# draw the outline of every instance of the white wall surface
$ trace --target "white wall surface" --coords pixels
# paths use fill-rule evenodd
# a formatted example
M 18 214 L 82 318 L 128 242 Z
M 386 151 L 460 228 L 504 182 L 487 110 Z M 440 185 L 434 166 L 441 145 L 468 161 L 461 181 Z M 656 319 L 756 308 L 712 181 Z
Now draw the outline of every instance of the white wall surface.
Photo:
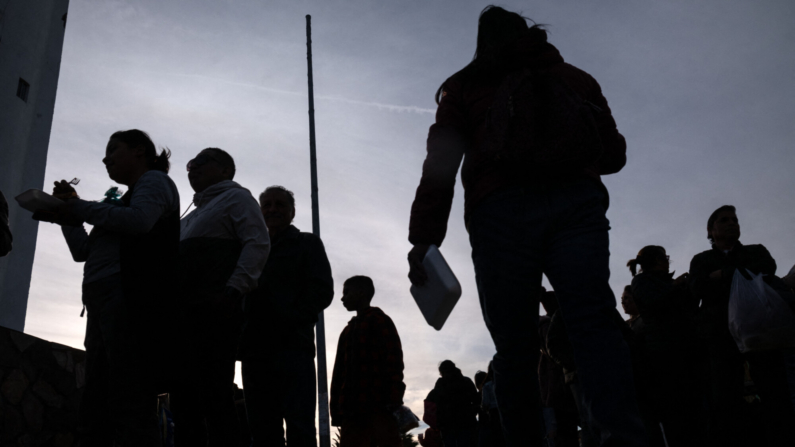
M 0 12 L 0 112 L 0 188 L 9 200 L 11 230 L 14 238 L 14 250 L 7 256 L 0 259 L 0 325 L 21 331 L 24 327 L 30 281 L 39 224 L 31 219 L 31 213 L 18 207 L 13 197 L 30 188 L 44 188 L 43 183 L 61 60 L 68 0 L 8 1 Z M 30 84 L 27 101 L 20 99 L 16 94 L 20 77 Z

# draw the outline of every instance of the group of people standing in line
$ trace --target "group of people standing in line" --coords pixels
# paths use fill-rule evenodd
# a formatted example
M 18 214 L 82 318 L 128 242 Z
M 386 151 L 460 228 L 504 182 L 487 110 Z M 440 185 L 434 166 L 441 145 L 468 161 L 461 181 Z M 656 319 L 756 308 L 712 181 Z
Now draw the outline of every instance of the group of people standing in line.
M 83 303 L 88 316 L 86 334 L 86 385 L 80 409 L 78 433 L 80 446 L 156 446 L 164 441 L 156 416 L 157 396 L 168 392 L 175 446 L 236 446 L 242 443 L 234 396 L 235 361 L 241 360 L 246 410 L 252 445 L 285 445 L 285 433 L 290 446 L 316 446 L 316 389 L 314 327 L 320 312 L 330 305 L 334 293 L 331 269 L 322 241 L 313 234 L 300 232 L 292 223 L 295 216 L 294 193 L 281 186 L 267 187 L 256 201 L 251 193 L 233 180 L 237 168 L 231 155 L 219 148 L 205 148 L 186 164 L 195 208 L 181 219 L 179 194 L 168 174 L 170 153 L 166 148 L 159 154 L 147 133 L 134 129 L 112 134 L 102 160 L 112 180 L 129 188 L 123 195 L 113 187 L 100 202 L 81 199 L 70 182 L 57 181 L 52 194 L 63 201 L 60 209 L 34 212 L 34 219 L 59 224 L 75 262 L 84 262 Z M 331 387 L 331 415 L 333 424 L 340 427 L 344 445 L 368 445 L 371 436 L 389 443 L 401 442 L 393 412 L 403 404 L 403 358 L 399 335 L 391 319 L 371 303 L 376 290 L 369 276 L 353 276 L 345 282 L 341 302 L 348 310 L 357 313 L 340 336 Z
M 462 413 L 472 423 L 477 412 L 492 441 L 513 447 L 573 443 L 571 427 L 580 426 L 584 446 L 745 445 L 744 376 L 748 371 L 761 401 L 763 430 L 753 432 L 754 445 L 792 445 L 795 422 L 787 376 L 793 356 L 786 350 L 741 354 L 727 329 L 727 304 L 732 274 L 739 267 L 773 277 L 777 265 L 763 246 L 741 245 L 735 208 L 722 206 L 708 220 L 707 231 L 714 248 L 693 258 L 688 276 L 672 278 L 663 247 L 646 246 L 630 264 L 634 278 L 621 303 L 633 317 L 628 325 L 620 318 L 609 283 L 608 193 L 600 177 L 620 171 L 626 163 L 626 146 L 596 79 L 564 61 L 541 25 L 528 26 L 526 17 L 491 5 L 480 14 L 475 57 L 471 63 L 444 82 L 437 92 L 437 121 L 430 127 L 422 176 L 410 214 L 409 281 L 421 287 L 429 278 L 421 263 L 430 245 L 440 246 L 444 240 L 459 166 L 465 191 L 465 215 L 482 314 L 497 350 L 487 374 L 475 385 L 449 360 L 440 364 L 440 379 L 428 398 L 445 447 L 471 446 L 472 437 L 452 421 Z M 153 411 L 158 393 L 170 392 L 177 445 L 238 445 L 232 385 L 235 359 L 241 359 L 248 419 L 255 445 L 285 445 L 282 424 L 286 422 L 288 445 L 315 445 L 315 389 L 313 328 L 319 312 L 332 303 L 332 273 L 321 240 L 290 225 L 296 211 L 292 192 L 280 186 L 268 187 L 257 200 L 235 181 L 234 158 L 219 148 L 206 148 L 187 164 L 195 209 L 182 219 L 178 191 L 167 174 L 169 151 L 159 153 L 145 132 L 130 130 L 112 134 L 103 160 L 110 178 L 129 189 L 121 198 L 112 189 L 101 202 L 81 200 L 68 182 L 56 182 L 53 194 L 64 201 L 59 212 L 36 213 L 35 218 L 60 224 L 75 261 L 84 262 L 83 302 L 88 313 L 86 389 L 81 409 L 81 446 L 155 446 L 157 434 Z M 331 385 L 331 424 L 341 427 L 341 447 L 400 446 L 393 411 L 401 405 L 405 390 L 401 341 L 392 319 L 371 304 L 376 291 L 371 279 L 358 275 L 344 282 L 342 304 L 355 314 L 340 336 Z M 555 291 L 538 293 L 544 273 Z M 548 313 L 539 318 L 539 301 Z

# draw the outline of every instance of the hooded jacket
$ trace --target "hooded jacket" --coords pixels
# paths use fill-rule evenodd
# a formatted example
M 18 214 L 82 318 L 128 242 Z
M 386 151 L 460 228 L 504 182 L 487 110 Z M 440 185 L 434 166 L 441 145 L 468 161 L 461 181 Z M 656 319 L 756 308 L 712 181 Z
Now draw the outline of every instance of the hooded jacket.
M 574 172 L 572 176 L 591 178 L 606 192 L 599 176 L 618 172 L 626 163 L 626 145 L 624 137 L 619 133 L 607 103 L 596 80 L 583 71 L 564 62 L 557 49 L 547 42 L 546 31 L 532 27 L 525 35 L 502 51 L 491 76 L 479 75 L 475 65 L 471 64 L 445 81 L 442 88 L 442 95 L 436 114 L 436 123 L 431 126 L 427 141 L 427 153 L 420 182 L 411 211 L 408 240 L 413 244 L 434 244 L 440 246 L 445 236 L 454 193 L 456 175 L 463 159 L 461 178 L 465 193 L 465 222 L 482 201 L 492 194 L 508 188 L 525 186 L 538 181 L 528 175 L 506 173 L 484 149 L 483 144 L 486 131 L 486 116 L 494 101 L 494 96 L 508 73 L 527 67 L 545 71 L 560 78 L 576 93 L 603 111 L 594 116 L 603 148 L 603 154 L 597 162 L 579 172 Z
M 229 285 L 244 294 L 255 289 L 261 272 L 267 260 L 270 249 L 269 235 L 258 204 L 249 191 L 233 181 L 226 180 L 209 187 L 203 191 L 194 195 L 195 209 L 181 220 L 178 264 L 180 283 L 182 290 L 182 305 L 201 304 L 211 301 Z

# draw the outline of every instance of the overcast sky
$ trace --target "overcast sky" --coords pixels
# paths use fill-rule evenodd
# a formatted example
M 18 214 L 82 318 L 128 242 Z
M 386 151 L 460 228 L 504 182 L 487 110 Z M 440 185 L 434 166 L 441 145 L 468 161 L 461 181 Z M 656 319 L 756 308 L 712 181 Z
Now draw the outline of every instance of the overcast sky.
M 428 127 L 434 122 L 434 94 L 441 82 L 472 60 L 479 13 L 486 3 L 469 1 L 160 1 L 95 1 L 71 0 L 44 189 L 57 179 L 81 178 L 78 192 L 84 199 L 100 199 L 111 184 L 101 162 L 108 137 L 116 130 L 138 128 L 149 132 L 156 144 L 173 150 L 171 177 L 179 188 L 183 210 L 193 197 L 183 166 L 202 149 L 211 145 L 231 152 L 239 168 L 235 180 L 256 195 L 268 185 L 281 184 L 297 193 L 296 227 L 311 232 L 306 81 L 305 13 L 312 14 L 321 233 L 333 268 L 336 295 L 326 314 L 329 364 L 331 370 L 338 335 L 351 316 L 339 302 L 343 280 L 358 273 L 373 277 L 377 292 L 373 303 L 392 317 L 402 337 L 405 360 L 406 403 L 421 416 L 422 401 L 438 376 L 436 368 L 440 360 L 451 359 L 469 376 L 485 368 L 495 349 L 480 315 L 467 235 L 463 221 L 463 193 L 459 183 L 443 252 L 462 283 L 463 297 L 440 333 L 426 325 L 409 292 L 406 257 L 409 211 L 421 173 Z M 777 261 L 782 275 L 795 263 L 795 179 L 795 1 L 693 1 L 505 2 L 499 4 L 548 25 L 550 39 L 566 60 L 592 74 L 600 83 L 628 147 L 628 164 L 620 173 L 603 178 L 610 192 L 612 289 L 618 294 L 631 279 L 625 263 L 647 244 L 662 245 L 669 251 L 675 271 L 685 272 L 693 255 L 709 248 L 705 230 L 708 214 L 725 203 L 737 206 L 744 243 L 764 243 Z M 73 262 L 58 227 L 44 223 L 40 227 L 25 332 L 81 349 L 86 320 L 80 318 L 82 265 Z

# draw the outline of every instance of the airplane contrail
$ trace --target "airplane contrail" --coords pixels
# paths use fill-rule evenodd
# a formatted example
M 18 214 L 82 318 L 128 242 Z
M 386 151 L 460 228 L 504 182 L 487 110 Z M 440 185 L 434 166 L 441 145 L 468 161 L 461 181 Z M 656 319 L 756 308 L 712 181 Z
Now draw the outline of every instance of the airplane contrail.
M 321 100 L 340 102 L 350 104 L 376 108 L 380 110 L 402 113 L 435 114 L 437 110 L 415 106 L 405 106 L 375 102 L 361 101 L 337 96 L 321 95 L 316 95 L 315 98 Z M 196 74 L 172 73 L 167 74 L 175 76 L 196 78 L 249 88 L 280 94 L 304 97 L 308 96 L 304 93 L 267 87 L 255 84 L 226 80 L 226 79 Z

